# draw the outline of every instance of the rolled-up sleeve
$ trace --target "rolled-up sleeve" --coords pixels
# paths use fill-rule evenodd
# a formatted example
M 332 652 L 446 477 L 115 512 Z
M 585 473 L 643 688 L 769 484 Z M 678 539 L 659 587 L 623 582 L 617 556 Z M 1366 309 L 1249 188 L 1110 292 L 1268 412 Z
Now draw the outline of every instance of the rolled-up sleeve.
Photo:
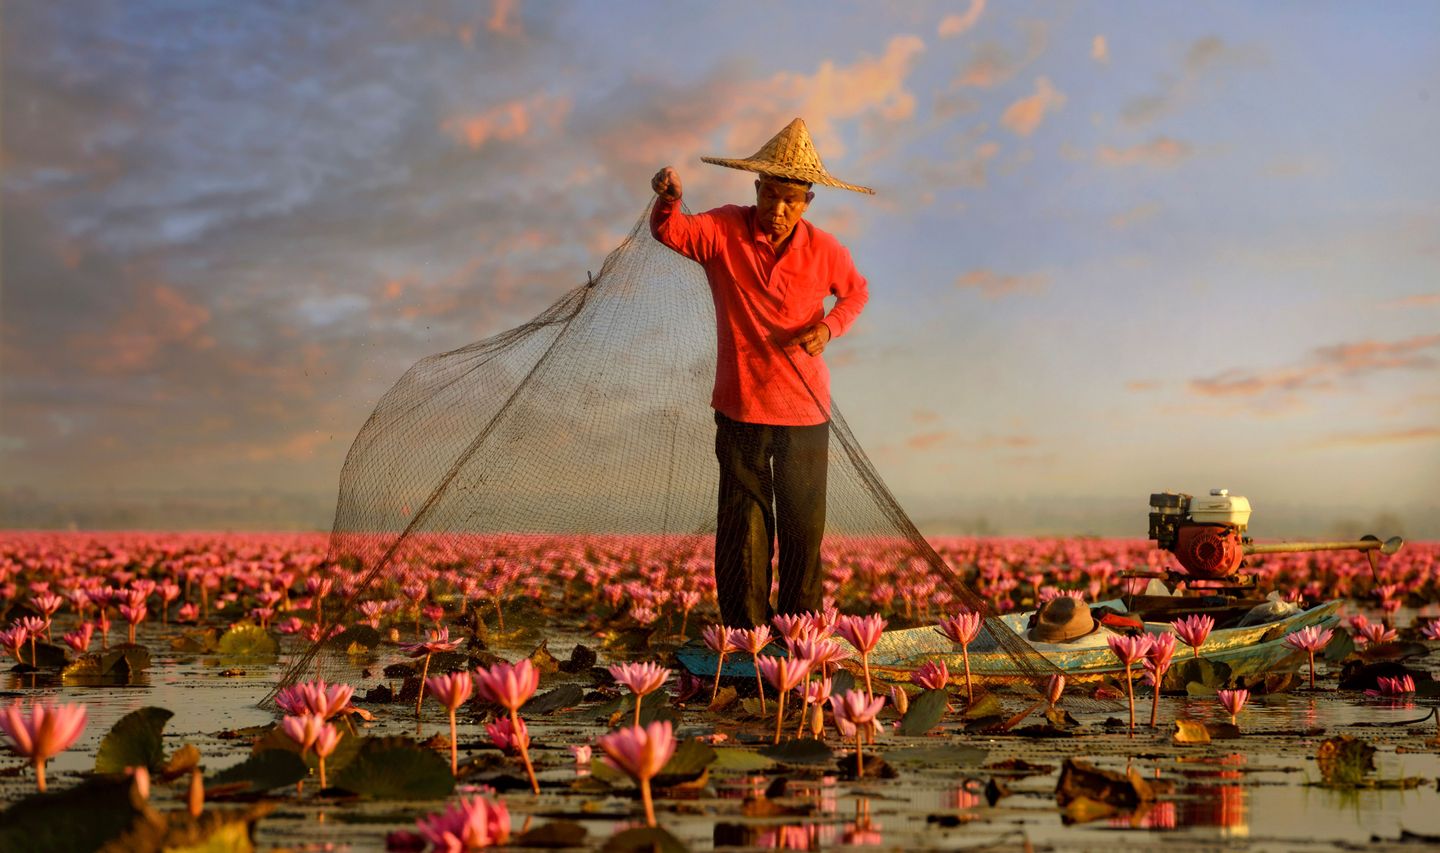
M 841 336 L 849 329 L 868 301 L 868 285 L 866 280 L 856 269 L 848 251 L 840 246 L 832 272 L 832 283 L 829 290 L 838 300 L 822 321 L 829 327 L 832 339 Z
M 716 218 L 709 212 L 689 216 L 680 210 L 680 200 L 668 200 L 657 197 L 652 208 L 650 222 L 652 236 L 664 245 L 691 259 L 703 264 L 714 255 L 720 231 Z

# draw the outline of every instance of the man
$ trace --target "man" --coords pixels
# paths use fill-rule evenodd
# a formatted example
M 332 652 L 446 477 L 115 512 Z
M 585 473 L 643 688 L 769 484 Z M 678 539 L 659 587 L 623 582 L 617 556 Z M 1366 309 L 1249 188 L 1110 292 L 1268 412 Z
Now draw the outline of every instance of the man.
M 848 251 L 832 236 L 803 220 L 816 183 L 869 193 L 874 191 L 835 180 L 825 171 L 802 120 L 797 118 L 749 159 L 701 158 L 706 162 L 760 173 L 754 206 L 724 206 L 694 216 L 680 213 L 682 186 L 677 172 L 666 166 L 651 179 L 656 198 L 650 228 L 658 241 L 704 266 L 715 306 L 717 325 L 717 368 L 712 400 L 717 425 L 716 454 L 720 470 L 715 559 L 717 594 L 724 625 L 743 628 L 766 623 L 773 613 L 789 614 L 821 609 L 823 596 L 820 550 L 824 531 L 830 407 L 828 370 L 820 356 L 832 339 L 845 333 L 868 301 L 866 280 L 856 271 Z M 778 538 L 779 597 L 775 611 L 770 610 L 771 564 Z M 823 300 L 831 294 L 837 300 L 827 316 Z

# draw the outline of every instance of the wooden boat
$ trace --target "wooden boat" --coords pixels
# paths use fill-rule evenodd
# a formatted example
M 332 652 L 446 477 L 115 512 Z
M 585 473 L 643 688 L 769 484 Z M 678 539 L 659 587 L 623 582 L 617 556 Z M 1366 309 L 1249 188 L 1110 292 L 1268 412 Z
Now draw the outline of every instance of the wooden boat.
M 1338 623 L 1340 601 L 1330 601 L 1265 624 L 1241 627 L 1217 627 L 1199 649 L 1201 660 L 1227 666 L 1231 677 L 1251 678 L 1269 673 L 1295 670 L 1307 657 L 1283 643 L 1286 636 L 1308 626 L 1330 627 Z M 885 632 L 869 659 L 872 676 L 891 681 L 908 681 L 909 673 L 928 660 L 943 660 L 956 678 L 964 669 L 961 649 L 929 626 Z M 1097 680 L 1106 676 L 1123 675 L 1124 669 L 1107 647 L 1108 628 L 1073 642 L 1053 644 L 1024 640 L 1030 611 L 1000 616 L 997 620 L 1062 672 L 1072 685 Z M 999 646 L 987 627 L 969 648 L 971 676 L 984 683 L 1030 680 L 1034 674 L 1019 671 L 1011 658 Z M 714 677 L 717 655 L 702 644 L 690 643 L 675 652 L 680 664 L 697 676 Z M 749 654 L 728 655 L 721 673 L 726 676 L 754 678 L 754 667 Z M 1170 611 L 1164 621 L 1144 621 L 1145 631 L 1155 634 L 1174 632 L 1170 620 L 1185 614 Z M 1180 641 L 1174 654 L 1177 665 L 1193 657 L 1190 648 Z M 860 673 L 860 658 L 853 652 L 841 665 L 856 674 Z M 1217 626 L 1240 620 L 1232 611 L 1232 619 L 1217 613 Z M 1125 609 L 1121 601 L 1109 601 L 1094 606 Z M 766 654 L 784 654 L 777 645 L 766 650 Z

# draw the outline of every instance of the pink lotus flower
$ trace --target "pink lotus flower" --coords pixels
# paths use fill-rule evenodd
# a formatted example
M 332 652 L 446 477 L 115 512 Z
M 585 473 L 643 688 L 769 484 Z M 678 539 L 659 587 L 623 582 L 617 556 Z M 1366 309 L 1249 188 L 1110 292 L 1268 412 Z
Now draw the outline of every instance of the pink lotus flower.
M 1223 689 L 1216 692 L 1217 699 L 1230 716 L 1233 725 L 1236 717 L 1244 707 L 1249 697 L 1249 691 L 1245 689 L 1239 689 L 1229 690 Z
M 703 629 L 702 635 L 707 646 L 718 654 L 716 669 L 710 702 L 713 705 L 718 694 L 718 688 L 725 657 L 730 652 L 739 651 L 742 647 L 737 643 L 736 631 L 722 625 L 710 625 Z
M 324 725 L 324 719 L 319 715 L 308 713 L 287 716 L 282 719 L 280 726 L 282 732 L 301 747 L 302 754 L 310 750 Z
M 23 649 L 29 638 L 29 633 L 23 626 L 13 625 L 8 629 L 0 632 L 0 644 L 20 663 L 24 663 Z
M 1206 640 L 1214 627 L 1214 618 L 1208 615 L 1195 614 L 1173 622 L 1175 633 L 1190 647 L 1195 658 L 1199 659 L 1199 650 Z
M 1372 696 L 1401 696 L 1416 693 L 1416 687 L 1412 675 L 1405 674 L 1395 677 L 1377 676 L 1377 689 L 1366 689 L 1365 694 Z
M 766 702 L 762 678 L 758 661 L 759 654 L 769 643 L 771 639 L 770 627 L 761 625 L 737 632 L 738 640 L 742 647 L 751 654 L 755 669 L 757 689 L 761 703 L 762 714 L 766 712 Z
M 477 796 L 463 799 L 448 806 L 444 812 L 431 814 L 416 820 L 420 833 L 436 850 L 454 853 L 505 844 L 510 835 L 510 818 L 507 807 L 503 803 Z
M 280 690 L 275 697 L 277 708 L 290 715 L 315 714 L 327 720 L 339 714 L 350 711 L 354 688 L 346 684 L 337 684 L 327 685 L 324 679 L 304 682 Z
M 860 653 L 865 681 L 867 695 L 874 696 L 868 658 L 880 640 L 887 623 L 885 619 L 878 614 L 871 614 L 867 616 L 843 616 L 838 618 L 835 624 L 835 632 L 843 639 L 849 643 Z
M 520 718 L 517 726 L 508 718 L 503 717 L 486 724 L 485 728 L 493 744 L 500 750 L 508 755 L 514 755 L 519 754 L 522 748 L 528 749 L 530 742 L 527 725 Z
M 95 628 L 94 624 L 87 621 L 80 624 L 75 631 L 69 632 L 62 636 L 63 641 L 75 652 L 81 654 L 87 652 L 91 642 Z
M 642 698 L 660 688 L 671 674 L 671 670 L 650 662 L 632 663 L 609 666 L 608 671 L 617 683 L 628 687 L 635 697 L 634 724 L 639 726 Z
M 592 746 L 587 744 L 580 745 L 570 745 L 568 748 L 573 755 L 576 766 L 588 768 L 592 760 Z
M 1284 643 L 1294 649 L 1306 652 L 1309 658 L 1310 688 L 1315 689 L 1315 654 L 1326 647 L 1333 637 L 1334 633 L 1333 629 L 1325 629 L 1312 625 L 1291 633 L 1284 638 Z
M 475 672 L 475 691 L 482 699 L 501 705 L 509 710 L 512 731 L 524 732 L 523 723 L 518 714 L 519 708 L 534 695 L 539 683 L 539 673 L 528 659 L 523 659 L 514 664 L 499 662 L 486 669 L 482 668 Z M 518 741 L 519 751 L 531 783 L 533 793 L 539 795 L 539 787 L 528 752 L 528 736 Z
M 968 654 L 968 646 L 978 635 L 984 624 L 984 614 L 972 611 L 962 611 L 955 616 L 948 619 L 943 619 L 935 630 L 955 643 L 961 645 L 967 693 L 967 702 L 973 705 L 973 686 L 970 670 Z
M 1153 686 L 1151 728 L 1155 728 L 1158 723 L 1158 702 L 1165 673 L 1171 666 L 1177 639 L 1176 635 L 1171 633 L 1147 634 L 1151 641 L 1151 647 L 1147 653 L 1144 665 L 1148 678 Z
M 1148 634 L 1132 636 L 1115 634 L 1108 637 L 1107 641 L 1110 649 L 1125 667 L 1126 689 L 1129 706 L 1129 736 L 1134 737 L 1134 699 L 1132 666 L 1136 662 L 1144 658 L 1151 648 L 1153 642 Z
M 871 698 L 857 690 L 849 690 L 842 694 L 831 697 L 830 702 L 837 727 L 843 736 L 855 738 L 857 771 L 856 776 L 863 776 L 862 729 L 873 722 L 884 704 L 884 697 Z
M 33 702 L 27 717 L 22 701 L 18 700 L 0 711 L 0 729 L 8 736 L 10 749 L 18 755 L 29 758 L 35 770 L 38 791 L 46 791 L 45 763 L 52 757 L 69 748 L 80 735 L 86 724 L 87 710 L 83 704 L 54 705 L 49 703 Z
M 948 668 L 943 660 L 930 660 L 910 675 L 911 682 L 928 690 L 946 690 L 950 677 Z
M 450 728 L 450 747 L 452 763 L 452 775 L 458 775 L 457 726 L 456 716 L 458 708 L 471 698 L 474 687 L 472 675 L 466 671 L 432 677 L 427 680 L 427 685 L 432 696 L 447 710 Z
M 428 656 L 434 653 L 452 651 L 460 645 L 460 639 L 450 639 L 448 628 L 443 627 L 438 629 L 429 631 L 429 637 L 425 640 L 413 643 L 400 644 L 400 649 L 412 658 Z
M 1395 641 L 1398 637 L 1398 631 L 1387 627 L 1384 623 L 1367 623 L 1361 627 L 1358 635 L 1355 639 L 1358 646 L 1363 647 L 1376 646 Z
M 674 753 L 676 745 L 671 724 L 664 720 L 653 722 L 647 727 L 634 726 L 618 730 L 599 739 L 597 743 L 606 754 L 606 764 L 625 773 L 640 784 L 648 826 L 656 825 L 649 781 L 659 773 Z
M 1421 629 L 1421 633 L 1424 639 L 1434 641 L 1440 641 L 1440 619 L 1428 621 Z
M 774 743 L 779 744 L 784 709 L 788 692 L 801 683 L 808 676 L 810 661 L 803 659 L 762 656 L 756 659 L 757 672 L 774 686 L 778 694 L 776 725 Z

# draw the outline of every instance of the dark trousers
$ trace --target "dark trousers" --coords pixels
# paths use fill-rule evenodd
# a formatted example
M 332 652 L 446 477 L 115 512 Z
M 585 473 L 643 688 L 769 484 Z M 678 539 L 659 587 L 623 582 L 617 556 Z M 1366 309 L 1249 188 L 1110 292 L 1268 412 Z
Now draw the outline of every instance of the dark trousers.
M 820 610 L 823 598 L 820 550 L 825 526 L 829 423 L 812 426 L 780 426 L 736 422 L 717 411 L 716 454 L 720 472 L 715 557 L 715 576 L 722 621 L 727 627 L 746 628 L 767 623 L 771 615 Z M 776 610 L 769 609 L 773 559 L 778 538 L 779 595 Z

